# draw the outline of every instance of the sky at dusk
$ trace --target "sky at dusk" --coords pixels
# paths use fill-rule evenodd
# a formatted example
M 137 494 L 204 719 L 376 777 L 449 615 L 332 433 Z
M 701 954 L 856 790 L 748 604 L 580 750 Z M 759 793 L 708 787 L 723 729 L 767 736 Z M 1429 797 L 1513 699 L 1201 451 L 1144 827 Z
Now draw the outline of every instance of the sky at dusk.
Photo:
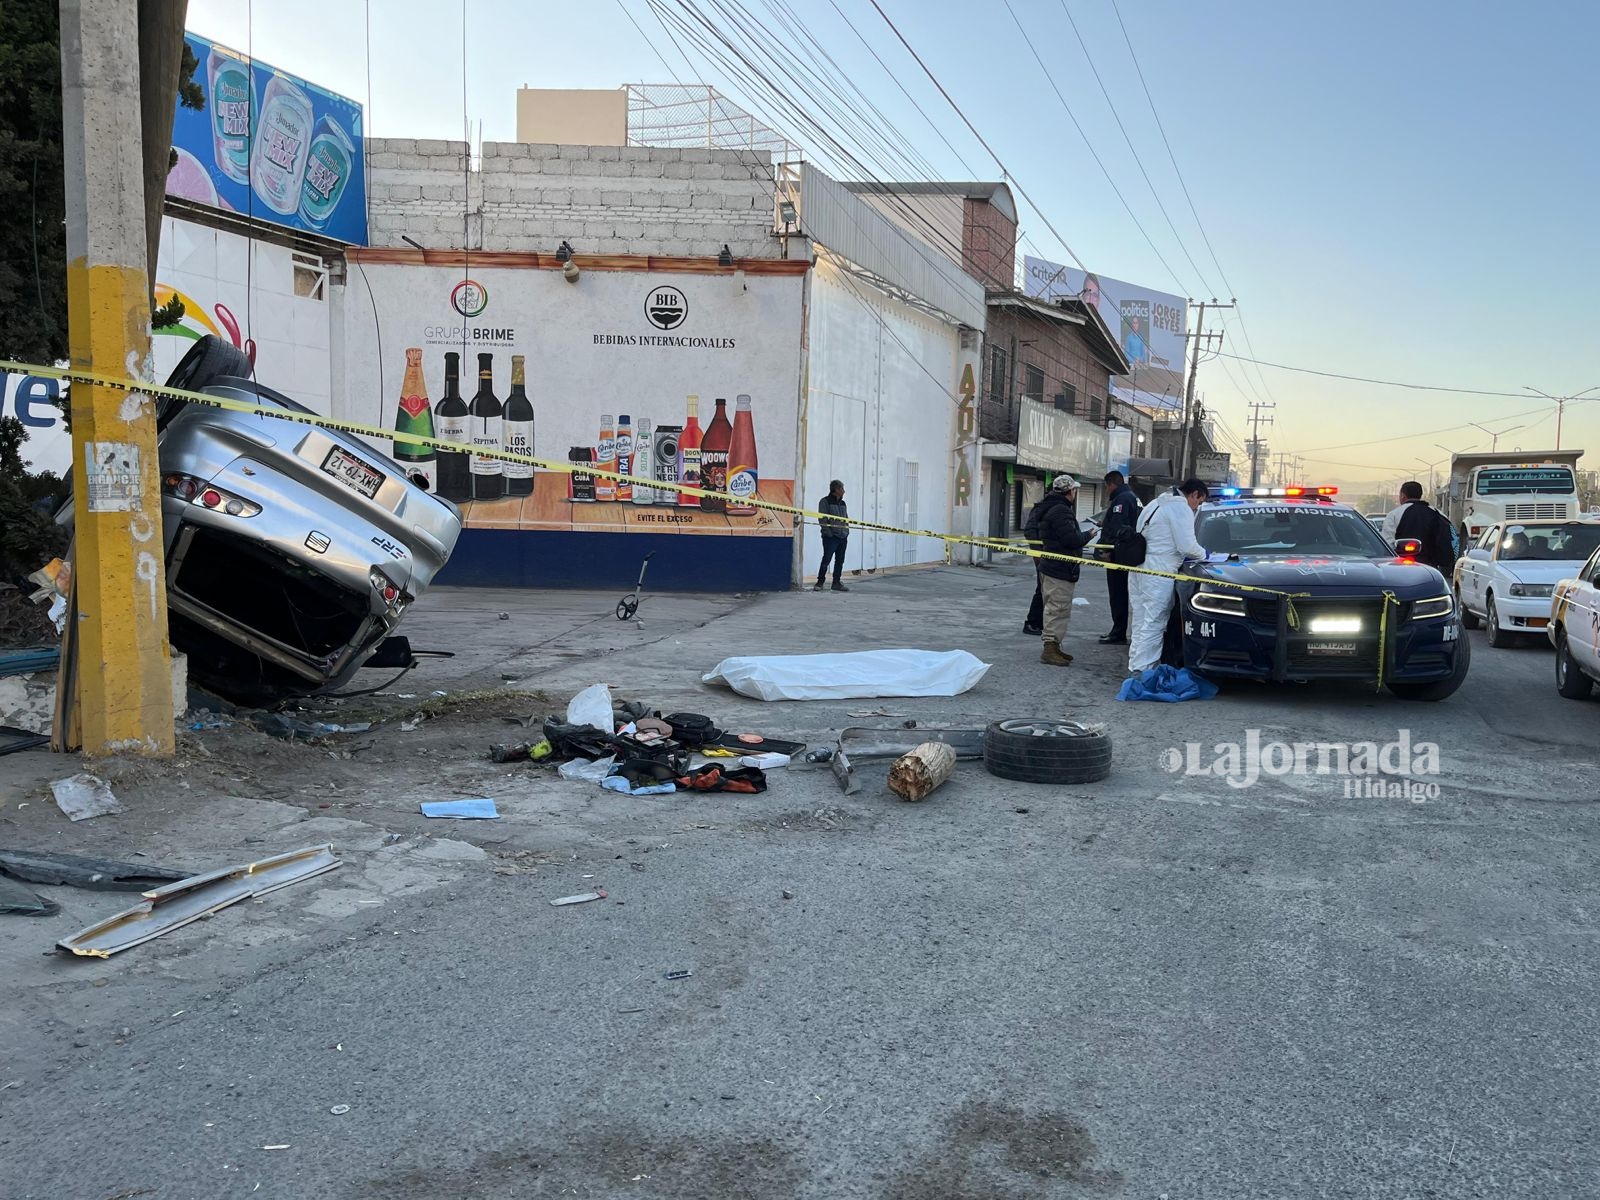
M 1499 446 L 1546 450 L 1555 444 L 1555 405 L 1523 389 L 1570 395 L 1600 384 L 1597 201 L 1600 179 L 1591 55 L 1600 41 L 1600 4 L 1552 2 L 1531 10 L 1473 0 L 1302 5 L 1233 0 L 1217 5 L 1131 0 L 1111 0 L 878 0 L 1019 184 L 1091 271 L 1187 297 L 1237 297 L 1238 313 L 1224 316 L 1226 353 L 1337 374 L 1521 395 L 1473 397 L 1344 381 L 1218 358 L 1201 366 L 1199 391 L 1228 431 L 1243 439 L 1251 400 L 1275 401 L 1269 447 L 1304 457 L 1306 482 L 1390 481 L 1421 475 L 1452 450 L 1489 449 L 1489 436 L 1469 423 L 1509 430 Z M 591 0 L 586 4 L 324 0 L 190 0 L 188 28 L 365 103 L 373 136 L 461 138 L 464 114 L 487 140 L 513 140 L 517 87 L 610 87 L 639 82 L 708 82 L 765 117 L 744 88 L 689 47 L 674 48 L 646 0 Z M 945 179 L 1000 179 L 1000 169 L 866 0 L 786 0 L 787 5 L 893 124 L 893 134 Z M 1600 391 L 1567 406 L 1561 445 L 1600 450 Z M 1071 261 L 1039 213 L 1021 204 L 1022 252 Z M 785 36 L 772 15 L 784 0 L 744 0 L 776 39 Z M 1152 99 L 1189 193 L 1187 200 L 1152 113 Z M 877 63 L 841 11 L 888 66 Z

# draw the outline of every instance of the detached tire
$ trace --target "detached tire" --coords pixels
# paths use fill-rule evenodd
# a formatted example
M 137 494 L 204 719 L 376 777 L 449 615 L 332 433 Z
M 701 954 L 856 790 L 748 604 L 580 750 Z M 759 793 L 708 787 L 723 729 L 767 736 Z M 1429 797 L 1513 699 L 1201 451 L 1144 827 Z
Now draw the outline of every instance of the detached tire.
M 984 762 L 989 774 L 1009 780 L 1046 784 L 1082 784 L 1102 780 L 1110 774 L 1112 749 L 1109 736 L 1102 730 L 1090 729 L 1077 723 L 1038 718 L 1023 718 L 990 723 L 985 733 Z

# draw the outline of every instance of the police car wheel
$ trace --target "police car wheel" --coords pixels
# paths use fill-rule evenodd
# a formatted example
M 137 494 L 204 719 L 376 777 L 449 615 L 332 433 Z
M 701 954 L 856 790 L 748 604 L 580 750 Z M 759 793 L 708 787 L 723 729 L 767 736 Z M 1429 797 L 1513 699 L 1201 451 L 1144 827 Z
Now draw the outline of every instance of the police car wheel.
M 993 721 L 985 731 L 984 762 L 989 774 L 1015 781 L 1049 784 L 1078 784 L 1106 779 L 1111 770 L 1111 740 L 1105 731 L 1076 723 L 1040 718 Z
M 1457 606 L 1460 611 L 1463 628 L 1470 630 L 1479 629 L 1480 619 L 1465 606 L 1458 589 L 1456 594 Z
M 1441 701 L 1454 694 L 1465 682 L 1470 664 L 1471 642 L 1461 637 L 1457 641 L 1453 673 L 1445 679 L 1426 683 L 1387 683 L 1387 689 L 1398 698 L 1407 700 L 1430 701 Z

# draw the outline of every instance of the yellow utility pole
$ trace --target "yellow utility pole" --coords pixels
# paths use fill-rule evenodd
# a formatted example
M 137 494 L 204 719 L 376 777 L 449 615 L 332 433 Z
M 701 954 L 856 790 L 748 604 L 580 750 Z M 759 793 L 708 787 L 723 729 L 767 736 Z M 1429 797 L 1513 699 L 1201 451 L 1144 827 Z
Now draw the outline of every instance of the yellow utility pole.
M 136 392 L 79 383 L 71 387 L 77 622 L 77 702 L 83 749 L 92 756 L 123 752 L 170 755 L 175 744 L 154 403 Z M 70 357 L 73 369 L 120 377 L 145 378 L 151 351 L 140 89 L 138 0 L 62 0 L 60 5 Z

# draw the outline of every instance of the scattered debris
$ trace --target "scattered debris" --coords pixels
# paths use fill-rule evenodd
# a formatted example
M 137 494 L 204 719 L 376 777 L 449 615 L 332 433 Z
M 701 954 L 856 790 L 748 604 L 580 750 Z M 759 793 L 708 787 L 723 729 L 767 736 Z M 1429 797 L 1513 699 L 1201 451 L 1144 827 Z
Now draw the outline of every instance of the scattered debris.
M 585 903 L 606 898 L 607 894 L 603 888 L 595 891 L 558 898 L 550 901 L 552 906 L 565 906 Z
M 690 978 L 694 973 L 690 970 L 674 970 L 665 972 L 663 978 L 670 981 L 675 981 Z
M 345 1115 L 351 1111 L 351 1106 L 347 1104 L 339 1104 L 331 1107 L 329 1111 L 334 1115 Z
M 783 900 L 791 900 L 795 897 L 792 891 L 786 889 L 781 892 Z
M 0 725 L 0 756 L 46 745 L 50 742 L 50 734 L 37 733 L 7 725 Z
M 510 612 L 502 611 L 498 613 L 498 619 L 504 621 L 510 621 Z
M 530 761 L 541 761 L 551 756 L 555 749 L 547 737 L 535 741 L 491 745 L 489 755 L 491 762 L 499 763 Z
M 806 754 L 803 761 L 818 764 L 830 762 L 834 756 L 834 749 L 827 747 L 821 747 Z
M 592 761 L 577 759 L 561 764 L 558 770 L 560 777 L 568 780 L 601 783 L 612 773 L 616 766 L 616 758 L 612 756 Z
M 288 740 L 302 739 L 313 740 L 344 733 L 359 733 L 371 731 L 371 722 L 362 722 L 345 725 L 323 722 L 306 722 L 282 713 L 264 713 L 255 715 L 252 720 L 258 729 L 272 737 Z
M 188 878 L 195 873 L 101 858 L 42 851 L 0 849 L 0 872 L 28 882 L 49 885 L 62 885 L 97 890 L 138 892 Z
M 28 916 L 52 916 L 60 911 L 59 904 L 34 892 L 11 879 L 0 876 L 0 914 Z
M 939 742 L 927 742 L 919 745 L 895 761 L 889 772 L 888 787 L 895 795 L 908 802 L 920 802 L 950 778 L 956 767 L 956 753 L 950 745 Z
M 566 709 L 566 724 L 596 728 L 608 734 L 615 731 L 613 720 L 613 705 L 607 685 L 596 683 L 585 688 L 572 697 Z
M 498 819 L 499 815 L 493 798 L 473 798 L 447 801 L 421 802 L 419 806 L 423 816 L 431 818 L 466 819 Z
M 0 655 L 0 676 L 23 675 L 55 670 L 59 667 L 60 652 L 58 648 L 40 648 L 5 653 Z
M 411 732 L 417 729 L 421 721 L 422 717 L 418 717 L 411 720 L 401 722 L 399 728 L 401 732 Z
M 57 947 L 79 956 L 104 958 L 141 944 L 246 899 L 253 898 L 338 868 L 342 863 L 333 855 L 331 845 L 320 845 L 273 856 L 266 859 L 195 876 L 144 893 L 144 902 L 59 941 Z
M 926 743 L 949 744 L 958 760 L 983 759 L 985 734 L 983 729 L 955 728 L 925 728 L 911 734 L 897 730 L 852 727 L 842 731 L 832 759 L 832 771 L 845 795 L 854 794 L 860 786 L 856 768 L 864 762 L 898 758 Z
M 790 755 L 779 753 L 763 753 L 740 756 L 737 761 L 741 766 L 758 768 L 764 771 L 787 766 L 792 762 Z
M 107 784 L 95 775 L 86 772 L 55 781 L 50 784 L 56 803 L 63 813 L 75 822 L 104 815 L 121 813 L 123 809 Z
M 1073 606 L 1084 607 L 1090 606 L 1090 601 L 1084 597 L 1074 597 L 1072 602 Z

